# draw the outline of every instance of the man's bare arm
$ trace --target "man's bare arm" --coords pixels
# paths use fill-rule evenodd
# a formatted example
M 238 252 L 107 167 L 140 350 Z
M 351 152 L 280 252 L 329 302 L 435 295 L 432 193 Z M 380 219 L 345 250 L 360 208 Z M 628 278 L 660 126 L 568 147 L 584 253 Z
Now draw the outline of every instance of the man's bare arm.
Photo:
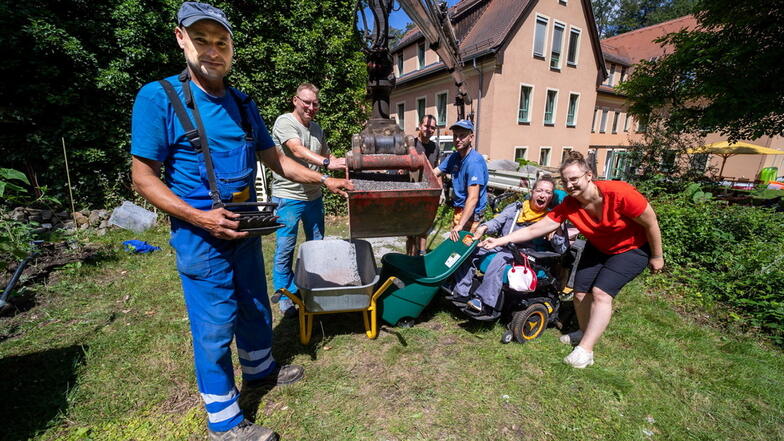
M 132 156 L 132 181 L 137 192 L 159 209 L 173 216 L 206 230 L 215 237 L 223 239 L 234 239 L 246 237 L 247 233 L 237 232 L 238 222 L 233 220 L 239 215 L 222 208 L 205 211 L 194 208 L 177 196 L 160 180 L 161 162 L 136 156 Z
M 470 185 L 467 189 L 467 195 L 465 204 L 458 225 L 454 226 L 450 232 L 450 236 L 453 241 L 457 241 L 459 238 L 459 232 L 472 223 L 474 216 L 474 211 L 478 203 L 479 198 L 480 186 L 478 185 Z
M 289 180 L 301 183 L 321 183 L 322 178 L 322 174 L 309 168 L 304 166 L 285 155 L 279 148 L 268 148 L 257 153 L 258 160 L 262 162 L 273 171 Z M 354 190 L 353 184 L 349 180 L 329 177 L 323 184 L 332 192 L 347 196 L 344 190 Z

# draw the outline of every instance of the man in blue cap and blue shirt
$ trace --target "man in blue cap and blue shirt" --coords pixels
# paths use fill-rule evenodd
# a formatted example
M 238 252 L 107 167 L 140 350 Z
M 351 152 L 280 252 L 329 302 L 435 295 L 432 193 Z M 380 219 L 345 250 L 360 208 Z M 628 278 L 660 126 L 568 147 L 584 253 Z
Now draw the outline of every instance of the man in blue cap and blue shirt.
M 483 157 L 473 148 L 474 126 L 470 120 L 464 119 L 457 122 L 451 126 L 455 148 L 455 152 L 442 161 L 434 171 L 435 175 L 449 174 L 452 178 L 452 184 L 455 196 L 453 203 L 455 211 L 453 221 L 453 226 L 450 232 L 450 238 L 455 241 L 459 240 L 459 232 L 463 230 L 475 232 L 481 221 L 483 212 L 487 203 L 486 189 L 489 177 L 486 163 Z
M 341 189 L 352 187 L 349 181 L 328 177 L 300 165 L 276 149 L 254 102 L 244 94 L 226 85 L 225 79 L 231 68 L 234 51 L 231 26 L 224 12 L 205 3 L 185 2 L 178 11 L 175 38 L 185 57 L 186 69 L 182 74 L 145 85 L 137 94 L 132 117 L 132 173 L 134 186 L 144 198 L 171 216 L 171 246 L 176 250 L 176 263 L 181 280 L 192 333 L 196 380 L 207 410 L 209 440 L 275 441 L 279 438 L 273 431 L 246 421 L 238 404 L 239 393 L 235 385 L 230 346 L 235 339 L 245 387 L 290 384 L 303 378 L 303 367 L 294 365 L 281 366 L 272 358 L 272 319 L 266 285 L 260 239 L 239 231 L 238 214 L 223 208 L 215 208 L 218 196 L 221 202 L 255 202 L 255 174 L 257 158 L 280 175 L 297 182 L 324 184 L 330 191 L 345 194 Z M 163 164 L 166 170 L 165 183 L 159 180 Z

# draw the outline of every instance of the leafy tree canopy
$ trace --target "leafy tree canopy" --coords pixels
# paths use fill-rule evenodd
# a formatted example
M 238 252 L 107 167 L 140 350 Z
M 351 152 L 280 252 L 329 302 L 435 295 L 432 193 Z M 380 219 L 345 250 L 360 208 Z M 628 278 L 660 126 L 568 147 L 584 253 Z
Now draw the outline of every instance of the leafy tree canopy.
M 591 0 L 599 34 L 602 38 L 606 38 L 687 15 L 693 12 L 696 0 Z
M 642 118 L 655 112 L 662 112 L 667 115 L 667 127 L 674 132 L 690 132 L 702 134 L 717 132 L 733 140 L 757 138 L 766 135 L 772 136 L 784 134 L 784 84 L 781 80 L 784 76 L 784 65 L 781 61 L 784 54 L 784 3 L 757 0 L 741 2 L 726 0 L 701 0 L 697 3 L 699 27 L 667 35 L 656 41 L 669 48 L 669 54 L 654 61 L 643 61 L 638 65 L 628 81 L 620 85 L 620 89 L 631 101 L 630 112 Z
M 4 166 L 24 171 L 35 185 L 49 185 L 61 201 L 67 192 L 61 138 L 66 140 L 75 195 L 81 204 L 104 205 L 115 203 L 109 196 L 129 196 L 128 180 L 130 112 L 136 92 L 143 84 L 180 72 L 185 65 L 172 33 L 180 0 L 33 0 L 21 3 L 4 2 L 0 7 L 0 39 L 11 48 L 0 67 L 0 74 L 8 80 L 0 83 L 0 151 Z M 321 87 L 322 110 L 319 119 L 327 133 L 332 148 L 340 151 L 350 145 L 350 134 L 356 132 L 365 116 L 363 103 L 366 72 L 354 23 L 355 1 L 343 0 L 267 0 L 260 2 L 238 0 L 213 3 L 226 11 L 234 25 L 236 61 L 230 81 L 253 97 L 270 127 L 278 115 L 291 109 L 290 100 L 299 82 L 310 81 Z

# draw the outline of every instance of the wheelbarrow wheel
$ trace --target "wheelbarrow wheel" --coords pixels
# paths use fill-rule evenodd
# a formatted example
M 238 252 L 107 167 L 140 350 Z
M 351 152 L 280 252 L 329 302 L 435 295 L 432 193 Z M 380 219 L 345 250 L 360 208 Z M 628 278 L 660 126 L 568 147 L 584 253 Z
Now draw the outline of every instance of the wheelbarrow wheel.
M 522 343 L 538 338 L 542 333 L 546 327 L 549 317 L 548 309 L 543 304 L 533 304 L 523 311 L 515 312 L 511 325 L 511 329 L 517 342 Z
M 415 323 L 415 319 L 407 317 L 403 318 L 402 318 L 397 322 L 396 327 L 405 328 L 409 328 L 413 327 Z

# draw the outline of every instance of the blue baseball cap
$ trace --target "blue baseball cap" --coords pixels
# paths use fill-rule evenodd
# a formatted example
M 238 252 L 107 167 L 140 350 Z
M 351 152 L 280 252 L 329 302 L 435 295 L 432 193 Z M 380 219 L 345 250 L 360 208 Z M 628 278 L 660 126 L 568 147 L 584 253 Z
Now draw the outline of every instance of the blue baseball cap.
M 467 119 L 463 119 L 458 121 L 451 126 L 450 125 L 450 130 L 454 130 L 456 127 L 466 129 L 472 132 L 474 132 L 474 125 L 471 121 Z
M 184 2 L 179 9 L 177 16 L 178 25 L 188 27 L 200 20 L 207 19 L 212 20 L 220 24 L 233 36 L 232 28 L 224 12 L 220 9 L 208 4 L 197 2 Z

